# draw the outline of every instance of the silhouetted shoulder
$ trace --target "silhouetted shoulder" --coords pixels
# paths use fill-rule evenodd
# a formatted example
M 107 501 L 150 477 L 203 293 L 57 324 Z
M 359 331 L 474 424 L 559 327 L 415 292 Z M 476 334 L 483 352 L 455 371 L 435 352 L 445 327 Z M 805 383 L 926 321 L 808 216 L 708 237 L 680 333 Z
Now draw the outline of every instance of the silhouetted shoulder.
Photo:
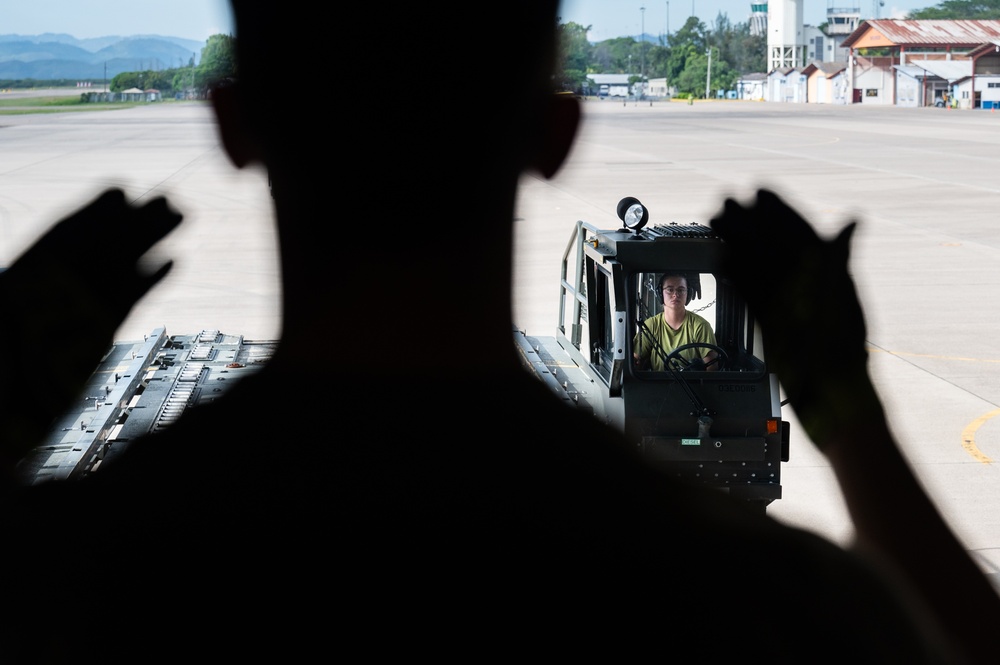
M 626 440 L 588 416 L 564 406 L 533 378 L 515 371 L 486 386 L 456 386 L 454 377 L 439 377 L 394 391 L 376 378 L 352 377 L 351 387 L 379 397 L 341 407 L 333 400 L 321 420 L 296 418 L 291 384 L 262 370 L 209 406 L 194 409 L 167 431 L 136 442 L 99 483 L 69 483 L 24 496 L 6 530 L 41 561 L 53 563 L 54 541 L 67 542 L 107 567 L 101 581 L 102 602 L 117 606 L 153 594 L 199 594 L 208 575 L 227 613 L 258 626 L 257 603 L 244 598 L 248 582 L 281 597 L 302 588 L 351 613 L 323 634 L 347 642 L 382 639 L 386 630 L 421 643 L 441 633 L 481 636 L 520 652 L 529 644 L 580 655 L 601 648 L 676 651 L 693 647 L 713 658 L 760 653 L 777 662 L 814 657 L 819 644 L 824 654 L 850 655 L 853 662 L 928 662 L 926 644 L 900 601 L 866 563 L 824 540 L 750 511 L 717 491 L 681 485 L 644 464 Z M 56 537 L 42 534 L 31 502 L 50 509 L 53 503 L 103 505 L 109 519 L 69 524 Z M 333 399 L 337 390 L 314 384 L 297 398 Z M 153 608 L 135 635 L 160 636 Z M 67 583 L 73 593 L 85 593 L 88 583 L 81 579 Z

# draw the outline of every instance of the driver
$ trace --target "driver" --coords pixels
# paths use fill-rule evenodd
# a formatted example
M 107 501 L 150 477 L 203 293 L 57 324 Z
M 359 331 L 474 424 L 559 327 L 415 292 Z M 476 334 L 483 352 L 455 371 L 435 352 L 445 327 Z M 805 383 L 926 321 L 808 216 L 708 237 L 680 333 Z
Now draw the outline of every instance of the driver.
M 633 341 L 633 357 L 637 368 L 665 371 L 664 361 L 667 354 L 685 344 L 698 343 L 716 345 L 716 338 L 710 323 L 697 313 L 687 310 L 689 289 L 688 280 L 684 273 L 666 272 L 660 276 L 659 286 L 663 307 L 662 312 L 646 319 L 642 324 Z M 717 370 L 717 352 L 703 348 L 691 348 L 678 353 L 684 359 L 679 364 L 681 368 L 694 364 L 704 363 L 709 371 Z

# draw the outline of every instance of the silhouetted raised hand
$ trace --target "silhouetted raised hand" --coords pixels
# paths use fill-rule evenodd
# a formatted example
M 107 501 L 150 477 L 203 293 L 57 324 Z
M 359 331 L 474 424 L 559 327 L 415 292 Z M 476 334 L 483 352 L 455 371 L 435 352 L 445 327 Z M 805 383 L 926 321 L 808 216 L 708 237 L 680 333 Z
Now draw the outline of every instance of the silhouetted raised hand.
M 112 342 L 114 334 L 137 301 L 168 273 L 173 263 L 168 261 L 151 272 L 143 271 L 139 261 L 149 248 L 176 227 L 183 216 L 169 208 L 165 199 L 159 198 L 140 206 L 129 205 L 121 189 L 108 190 L 80 210 L 57 223 L 0 275 L 0 305 L 4 314 L 0 330 L 0 343 L 5 352 L 5 375 L 0 384 L 0 422 L 5 423 L 0 440 L 0 467 L 8 475 L 22 456 L 41 441 L 55 418 L 66 412 Z
M 767 363 L 777 373 L 790 403 L 812 440 L 821 447 L 843 419 L 855 417 L 867 410 L 880 414 L 877 397 L 871 391 L 867 375 L 866 324 L 848 268 L 850 241 L 857 223 L 849 222 L 833 240 L 823 240 L 805 220 L 773 192 L 760 189 L 755 203 L 745 206 L 729 198 L 725 203 L 723 212 L 711 220 L 712 228 L 726 241 L 725 271 L 743 294 L 762 326 Z
M 804 429 L 829 459 L 853 522 L 857 546 L 888 564 L 909 583 L 912 595 L 907 604 L 930 621 L 924 631 L 938 632 L 954 653 L 973 662 L 991 662 L 996 659 L 995 643 L 979 626 L 1000 620 L 1000 599 L 932 502 L 909 467 L 888 424 L 880 400 L 868 374 L 864 316 L 848 269 L 849 243 L 856 224 L 850 223 L 832 240 L 821 240 L 812 227 L 771 191 L 759 191 L 756 203 L 746 207 L 727 199 L 724 211 L 710 222 L 726 243 L 726 272 L 754 310 L 763 330 L 766 360 L 778 376 Z M 970 624 L 965 617 L 978 616 L 983 623 Z

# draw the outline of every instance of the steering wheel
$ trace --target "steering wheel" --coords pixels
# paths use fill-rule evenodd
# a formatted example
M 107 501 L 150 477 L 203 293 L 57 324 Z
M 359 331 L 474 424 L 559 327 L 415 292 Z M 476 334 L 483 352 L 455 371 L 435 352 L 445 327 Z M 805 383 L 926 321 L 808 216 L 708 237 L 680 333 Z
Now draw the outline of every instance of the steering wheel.
M 672 361 L 676 361 L 680 366 L 680 371 L 706 370 L 713 365 L 721 362 L 720 366 L 728 364 L 729 360 L 727 352 L 722 348 L 714 344 L 701 342 L 696 342 L 678 346 L 666 356 L 665 365 L 669 366 Z M 706 363 L 700 358 L 695 361 L 689 360 L 681 356 L 680 353 L 691 348 L 703 348 L 716 352 L 718 356 Z

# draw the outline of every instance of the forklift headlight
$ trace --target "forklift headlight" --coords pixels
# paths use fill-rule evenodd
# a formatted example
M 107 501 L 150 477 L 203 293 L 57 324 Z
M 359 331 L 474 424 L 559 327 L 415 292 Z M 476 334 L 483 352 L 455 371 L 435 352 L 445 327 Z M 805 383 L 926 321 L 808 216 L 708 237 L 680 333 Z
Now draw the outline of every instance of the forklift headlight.
M 617 207 L 617 213 L 619 217 L 623 222 L 625 228 L 637 233 L 647 224 L 649 216 L 648 211 L 639 200 L 633 197 L 626 197 L 621 199 Z

